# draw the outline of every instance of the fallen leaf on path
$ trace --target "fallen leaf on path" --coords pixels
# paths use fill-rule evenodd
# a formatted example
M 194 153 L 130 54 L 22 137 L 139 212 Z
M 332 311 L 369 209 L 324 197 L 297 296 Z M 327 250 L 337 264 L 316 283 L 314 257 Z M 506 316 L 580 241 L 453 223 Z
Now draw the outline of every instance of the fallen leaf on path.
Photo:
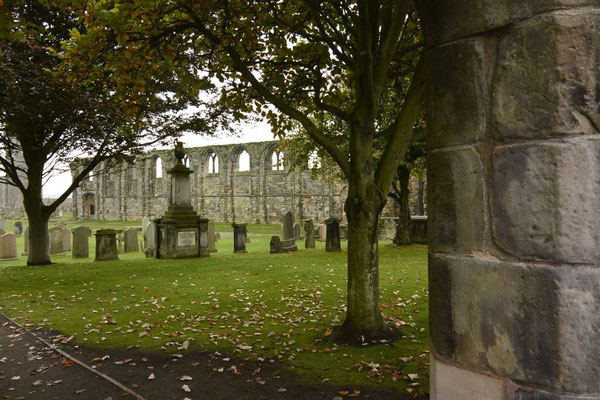
M 74 361 L 70 360 L 67 360 L 62 363 L 63 368 L 67 368 L 71 367 L 75 364 Z
M 191 376 L 185 375 L 183 376 L 178 380 L 183 381 L 191 381 L 193 378 Z
M 182 390 L 186 392 L 191 392 L 191 390 L 189 386 L 184 384 L 182 387 Z
M 75 390 L 75 394 L 79 394 L 77 395 L 85 393 L 88 390 L 86 389 L 81 389 L 76 391 Z
M 155 376 L 152 372 L 148 377 L 147 379 L 150 380 L 154 380 L 155 378 Z

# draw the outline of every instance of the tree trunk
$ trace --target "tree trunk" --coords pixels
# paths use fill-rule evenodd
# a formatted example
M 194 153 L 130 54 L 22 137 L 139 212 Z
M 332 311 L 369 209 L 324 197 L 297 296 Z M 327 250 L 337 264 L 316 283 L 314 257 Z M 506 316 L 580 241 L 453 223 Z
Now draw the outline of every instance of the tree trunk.
M 27 214 L 29 223 L 29 252 L 27 265 L 46 265 L 51 264 L 51 260 L 49 250 L 49 239 L 48 224 L 50 215 L 45 209 L 42 199 L 42 195 L 41 184 L 38 190 L 31 190 L 31 181 L 27 192 L 23 194 L 25 210 Z
M 360 204 L 357 198 L 352 195 L 352 181 L 349 190 L 349 196 L 345 205 L 345 210 L 348 220 L 348 285 L 346 318 L 340 330 L 339 339 L 344 342 L 357 343 L 383 339 L 392 339 L 396 331 L 386 325 L 380 309 L 379 292 L 378 228 L 380 215 L 383 208 L 384 201 L 382 197 L 376 196 L 380 199 L 367 204 Z
M 399 246 L 402 245 L 411 245 L 411 218 L 409 202 L 409 193 L 410 171 L 403 169 L 398 172 L 398 176 L 400 185 L 400 211 L 398 221 L 396 227 L 396 231 L 393 243 Z

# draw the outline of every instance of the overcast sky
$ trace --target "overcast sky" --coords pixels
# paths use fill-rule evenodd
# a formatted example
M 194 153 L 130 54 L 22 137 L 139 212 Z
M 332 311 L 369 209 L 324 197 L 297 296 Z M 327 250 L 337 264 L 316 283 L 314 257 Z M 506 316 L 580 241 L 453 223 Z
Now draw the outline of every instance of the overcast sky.
M 239 135 L 237 136 L 226 136 L 214 137 L 216 136 L 207 137 L 191 134 L 184 135 L 181 140 L 184 144 L 184 147 L 197 147 L 215 144 L 226 144 L 250 142 L 274 140 L 270 126 L 266 123 L 253 123 L 251 124 L 243 125 Z M 55 198 L 60 196 L 68 187 L 71 183 L 71 177 L 70 172 L 66 172 L 50 179 L 46 185 L 44 185 L 43 194 L 44 198 Z

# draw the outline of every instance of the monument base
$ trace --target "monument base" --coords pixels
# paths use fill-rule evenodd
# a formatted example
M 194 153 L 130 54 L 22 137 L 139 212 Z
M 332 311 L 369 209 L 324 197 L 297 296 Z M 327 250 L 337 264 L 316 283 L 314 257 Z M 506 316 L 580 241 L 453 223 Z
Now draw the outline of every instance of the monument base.
M 186 258 L 205 257 L 209 256 L 207 229 L 208 219 L 199 218 L 191 206 L 175 206 L 171 205 L 162 219 L 157 220 L 158 233 L 157 234 L 157 248 L 155 252 L 156 258 L 167 259 Z
M 297 251 L 297 247 L 295 244 L 295 240 L 293 239 L 282 239 L 281 241 L 282 247 L 282 251 L 285 252 L 290 252 Z

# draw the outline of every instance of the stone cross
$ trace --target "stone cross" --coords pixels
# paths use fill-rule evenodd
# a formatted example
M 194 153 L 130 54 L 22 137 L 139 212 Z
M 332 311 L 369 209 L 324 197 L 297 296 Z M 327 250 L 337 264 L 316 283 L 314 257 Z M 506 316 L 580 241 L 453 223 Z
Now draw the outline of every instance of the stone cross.
M 72 258 L 85 258 L 89 257 L 89 238 L 88 236 L 89 228 L 85 226 L 79 226 L 72 229 L 73 242 L 72 253 Z
M 340 236 L 339 219 L 332 217 L 325 221 L 327 229 L 326 234 L 326 252 L 337 252 L 341 251 Z

